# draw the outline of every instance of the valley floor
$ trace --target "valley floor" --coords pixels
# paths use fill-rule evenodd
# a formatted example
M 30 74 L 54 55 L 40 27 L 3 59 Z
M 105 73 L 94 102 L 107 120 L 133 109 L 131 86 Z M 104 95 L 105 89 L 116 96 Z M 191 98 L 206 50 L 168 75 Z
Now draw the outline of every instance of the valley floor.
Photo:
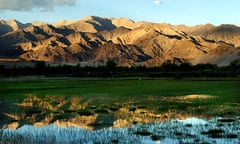
M 187 79 L 179 80 L 169 79 L 127 78 L 118 79 L 80 78 L 50 78 L 30 76 L 24 77 L 1 79 L 0 88 L 0 125 L 2 129 L 0 131 L 0 143 L 88 143 L 181 143 L 239 143 L 240 127 L 240 103 L 239 99 L 240 93 L 239 89 L 240 81 L 236 79 Z

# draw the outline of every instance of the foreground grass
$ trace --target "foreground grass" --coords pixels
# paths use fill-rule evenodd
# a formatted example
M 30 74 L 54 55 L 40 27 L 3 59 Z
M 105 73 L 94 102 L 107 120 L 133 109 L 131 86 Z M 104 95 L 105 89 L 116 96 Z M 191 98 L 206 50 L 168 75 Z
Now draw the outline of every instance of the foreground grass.
M 78 115 L 84 115 L 91 116 L 95 114 L 104 115 L 104 116 L 108 115 L 110 117 L 105 117 L 106 121 L 113 121 L 119 119 L 126 119 L 140 110 L 139 114 L 143 114 L 138 119 L 151 119 L 146 117 L 146 113 L 161 114 L 161 119 L 165 118 L 166 119 L 178 118 L 182 115 L 187 116 L 195 116 L 203 118 L 211 118 L 216 116 L 229 117 L 240 116 L 240 90 L 239 92 L 240 81 L 218 80 L 211 81 L 193 80 L 152 79 L 74 79 L 47 79 L 43 79 L 25 80 L 24 79 L 18 80 L 5 80 L 0 82 L 0 100 L 2 103 L 0 106 L 4 104 L 4 109 L 0 112 L 9 113 L 13 113 L 18 115 L 18 121 L 25 123 L 32 123 L 39 121 L 38 117 L 43 117 L 54 113 L 54 118 L 52 118 L 51 122 L 58 119 L 69 119 Z M 211 98 L 201 98 L 187 99 L 186 95 L 209 95 Z M 19 104 L 31 101 L 32 105 L 27 107 L 17 106 L 14 104 Z M 123 113 L 119 111 L 124 108 L 128 110 Z M 64 101 L 64 104 L 60 104 Z M 133 122 L 137 120 L 132 120 Z
M 140 124 L 134 125 L 128 128 L 122 128 L 104 129 L 93 131 L 88 131 L 84 129 L 80 128 L 72 127 L 66 127 L 62 128 L 55 125 L 44 126 L 39 128 L 27 125 L 23 126 L 16 130 L 6 129 L 0 130 L 0 143 L 9 144 L 17 144 L 21 143 L 28 144 L 60 144 L 64 143 L 79 144 L 91 144 L 100 143 L 117 144 L 115 143 L 124 144 L 154 144 L 159 143 L 163 144 L 194 143 L 203 143 L 214 144 L 218 143 L 225 144 L 235 144 L 240 142 L 239 132 L 240 128 L 240 122 L 238 118 L 234 119 L 216 119 L 208 121 L 200 119 L 192 118 L 191 119 L 181 120 L 174 120 L 166 122 L 160 122 L 148 124 Z

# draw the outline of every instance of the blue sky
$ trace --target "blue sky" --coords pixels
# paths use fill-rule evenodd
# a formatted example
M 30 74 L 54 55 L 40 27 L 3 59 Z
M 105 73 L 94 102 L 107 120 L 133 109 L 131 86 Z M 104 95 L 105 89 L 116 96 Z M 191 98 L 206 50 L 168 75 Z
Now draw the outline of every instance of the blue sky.
M 233 24 L 240 25 L 240 11 L 239 13 L 240 0 L 0 0 L 0 19 L 5 20 L 12 19 L 16 19 L 24 23 L 36 21 L 41 21 L 51 23 L 55 22 L 59 20 L 75 20 L 83 18 L 83 17 L 92 15 L 106 17 L 116 17 L 114 18 L 124 17 L 129 18 L 135 21 L 141 21 L 141 20 L 160 23 L 181 24 L 191 25 L 211 23 L 216 25 L 225 24 Z

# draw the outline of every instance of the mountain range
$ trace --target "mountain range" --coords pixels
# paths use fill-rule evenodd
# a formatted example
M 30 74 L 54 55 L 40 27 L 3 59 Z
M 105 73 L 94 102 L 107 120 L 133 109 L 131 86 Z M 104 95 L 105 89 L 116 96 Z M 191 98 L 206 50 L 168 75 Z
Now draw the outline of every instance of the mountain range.
M 158 66 L 167 61 L 178 64 L 186 62 L 191 64 L 206 63 L 210 63 L 220 65 L 227 65 L 233 61 L 240 58 L 240 26 L 226 24 L 218 26 L 210 24 L 193 26 L 179 25 L 172 25 L 164 23 L 153 23 L 144 21 L 136 22 L 126 18 L 106 18 L 94 16 L 89 16 L 82 19 L 74 21 L 61 21 L 51 24 L 40 22 L 36 22 L 24 24 L 16 20 L 0 21 L 0 59 L 9 59 L 13 58 L 19 61 L 45 61 L 49 63 L 67 63 L 71 64 L 78 63 L 82 65 L 89 65 L 93 66 L 104 65 L 109 60 L 114 60 L 120 66 L 136 66 L 140 65 L 149 66 Z

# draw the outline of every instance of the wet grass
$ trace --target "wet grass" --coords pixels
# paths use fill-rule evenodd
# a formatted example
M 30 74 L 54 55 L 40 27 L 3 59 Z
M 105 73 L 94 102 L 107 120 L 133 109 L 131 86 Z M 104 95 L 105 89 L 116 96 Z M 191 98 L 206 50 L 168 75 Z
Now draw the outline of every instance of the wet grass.
M 34 93 L 39 96 L 52 95 L 68 95 L 97 96 L 101 96 L 109 98 L 113 97 L 127 97 L 146 96 L 150 95 L 158 97 L 161 96 L 176 96 L 192 94 L 200 94 L 217 95 L 221 97 L 226 97 L 234 98 L 233 101 L 237 99 L 236 97 L 240 92 L 237 91 L 240 85 L 240 81 L 209 81 L 193 80 L 195 81 L 187 80 L 173 80 L 169 79 L 165 80 L 161 79 L 148 79 L 144 80 L 132 79 L 99 79 L 95 80 L 69 79 L 43 79 L 45 80 L 31 81 L 1 81 L 0 86 L 1 96 L 10 99 L 20 98 L 18 97 L 29 93 Z
M 230 122 L 220 122 L 221 118 L 207 121 L 200 119 L 192 118 L 184 121 L 174 120 L 166 122 L 160 122 L 148 124 L 137 124 L 132 126 L 128 128 L 124 128 L 102 129 L 94 131 L 89 131 L 81 128 L 71 127 L 59 127 L 55 125 L 44 126 L 39 128 L 27 125 L 23 126 L 16 130 L 4 129 L 0 130 L 0 143 L 8 144 L 17 143 L 57 143 L 72 143 L 74 144 L 81 143 L 131 143 L 135 144 L 142 143 L 146 144 L 153 143 L 161 143 L 165 144 L 174 143 L 208 143 L 212 144 L 219 143 L 235 144 L 240 142 L 239 136 L 240 120 L 237 118 Z M 101 125 L 101 121 L 104 116 L 100 117 L 98 123 L 94 123 L 93 125 Z M 224 126 L 215 126 L 220 123 Z
M 25 111 L 26 115 L 35 115 L 52 113 L 56 115 L 54 120 L 67 118 L 71 118 L 77 115 L 86 116 L 91 116 L 95 114 L 104 115 L 110 115 L 116 118 L 127 118 L 132 115 L 137 113 L 143 118 L 149 111 L 155 114 L 161 114 L 162 118 L 168 120 L 180 115 L 189 116 L 195 116 L 203 118 L 211 118 L 216 116 L 231 117 L 240 116 L 240 93 L 239 89 L 240 85 L 240 81 L 219 80 L 184 80 L 162 79 L 144 79 L 140 80 L 136 79 L 75 79 L 43 79 L 27 81 L 26 80 L 16 81 L 1 81 L 0 86 L 0 101 L 8 104 L 6 109 L 1 108 L 1 111 L 9 113 L 21 113 Z M 35 107 L 25 107 L 21 112 L 22 106 L 17 107 L 13 104 L 21 103 L 30 96 L 34 96 L 43 100 L 43 102 L 38 100 L 32 101 Z M 193 94 L 200 95 L 208 95 L 213 98 L 185 98 L 182 96 L 191 95 Z M 121 109 L 125 108 L 128 110 L 125 116 L 119 114 Z M 66 101 L 65 104 L 61 102 Z M 75 105 L 73 107 L 73 101 Z

